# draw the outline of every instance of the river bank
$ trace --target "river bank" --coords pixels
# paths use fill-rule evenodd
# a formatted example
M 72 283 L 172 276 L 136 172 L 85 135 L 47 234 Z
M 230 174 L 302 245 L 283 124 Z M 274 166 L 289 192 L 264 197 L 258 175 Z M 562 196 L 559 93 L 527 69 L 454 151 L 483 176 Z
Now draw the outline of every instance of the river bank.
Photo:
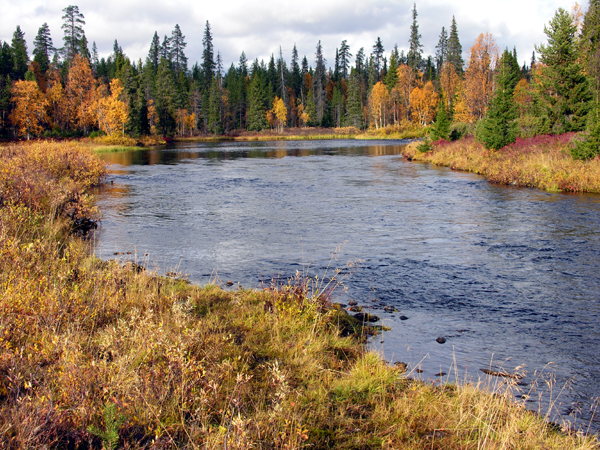
M 598 448 L 594 438 L 562 433 L 512 400 L 515 391 L 505 391 L 500 378 L 496 396 L 472 386 L 413 381 L 401 366 L 391 367 L 364 347 L 347 316 L 314 292 L 316 280 L 298 280 L 264 290 L 229 290 L 215 286 L 196 287 L 178 278 L 159 277 L 125 261 L 101 261 L 91 256 L 90 242 L 73 235 L 73 223 L 99 216 L 86 190 L 103 179 L 103 167 L 91 153 L 74 145 L 38 143 L 0 148 L 0 167 L 2 194 L 0 241 L 1 272 L 0 439 L 3 448 L 29 448 L 36 445 L 52 448 L 98 448 L 116 443 L 133 448 L 191 447 L 222 448 L 227 441 L 229 448 L 299 448 L 310 444 L 316 448 L 476 448 L 485 444 L 488 448 Z
M 471 137 L 451 142 L 442 140 L 433 143 L 429 151 L 423 152 L 419 151 L 417 143 L 410 143 L 403 153 L 409 160 L 426 162 L 458 170 L 476 173 L 487 177 L 490 182 L 509 185 L 536 188 L 552 192 L 579 192 L 600 193 L 600 159 L 597 158 L 589 161 L 575 160 L 571 157 L 570 150 L 571 141 L 576 137 L 576 133 L 551 136 L 538 136 L 526 139 L 519 138 L 515 143 L 497 151 L 485 149 L 483 145 Z

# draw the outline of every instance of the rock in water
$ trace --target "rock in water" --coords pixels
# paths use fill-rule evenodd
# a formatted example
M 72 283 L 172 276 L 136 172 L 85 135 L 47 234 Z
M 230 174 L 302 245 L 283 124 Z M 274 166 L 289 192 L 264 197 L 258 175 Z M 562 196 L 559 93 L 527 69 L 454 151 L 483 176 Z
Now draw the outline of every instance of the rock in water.
M 358 313 L 353 315 L 354 318 L 362 322 L 375 322 L 379 321 L 379 317 L 366 313 Z
M 446 342 L 446 338 L 442 337 L 439 337 L 435 340 L 440 344 L 444 344 Z

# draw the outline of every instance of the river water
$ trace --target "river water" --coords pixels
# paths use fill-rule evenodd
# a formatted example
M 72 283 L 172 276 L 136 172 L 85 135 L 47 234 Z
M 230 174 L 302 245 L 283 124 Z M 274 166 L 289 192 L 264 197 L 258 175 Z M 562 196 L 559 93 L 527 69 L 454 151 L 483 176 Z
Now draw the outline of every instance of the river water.
M 600 392 L 600 196 L 558 194 L 490 184 L 483 177 L 405 160 L 401 155 L 402 141 L 304 141 L 296 142 L 226 143 L 185 143 L 166 148 L 102 155 L 112 168 L 107 186 L 100 190 L 98 204 L 104 214 L 95 252 L 102 258 L 134 259 L 161 273 L 175 271 L 198 283 L 233 281 L 234 286 L 261 287 L 274 278 L 286 279 L 297 272 L 323 278 L 339 267 L 345 288 L 338 290 L 336 300 L 344 304 L 354 299 L 392 329 L 373 339 L 371 347 L 381 352 L 386 360 L 407 362 L 412 376 L 435 381 L 485 377 L 480 368 L 526 371 L 524 393 L 533 388 L 528 407 L 544 412 L 562 390 L 551 411 L 580 426 L 600 430 L 600 421 L 591 418 Z M 439 336 L 447 339 L 443 345 L 435 341 Z M 546 400 L 536 401 L 539 391 Z M 398 311 L 385 312 L 385 305 Z

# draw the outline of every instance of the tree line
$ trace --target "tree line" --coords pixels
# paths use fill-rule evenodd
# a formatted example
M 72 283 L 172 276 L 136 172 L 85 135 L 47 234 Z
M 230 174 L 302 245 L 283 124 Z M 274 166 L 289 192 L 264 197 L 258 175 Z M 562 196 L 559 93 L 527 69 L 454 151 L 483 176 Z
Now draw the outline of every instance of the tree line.
M 500 51 L 491 33 L 482 33 L 471 46 L 465 62 L 456 20 L 441 29 L 435 55 L 424 56 L 419 29 L 417 7 L 413 5 L 407 54 L 395 45 L 387 55 L 379 36 L 368 53 L 361 47 L 354 55 L 345 39 L 336 50 L 333 65 L 328 67 L 320 40 L 316 46 L 313 60 L 299 57 L 295 44 L 288 64 L 281 49 L 267 61 L 249 61 L 243 51 L 238 62 L 225 70 L 220 53 L 215 51 L 209 21 L 205 25 L 201 62 L 188 66 L 185 37 L 179 25 L 161 39 L 155 31 L 146 60 L 130 61 L 116 40 L 109 58 L 99 58 L 95 42 L 90 47 L 84 32 L 85 18 L 76 5 L 63 9 L 63 46 L 55 49 L 47 23 L 39 28 L 30 60 L 24 34 L 18 25 L 11 41 L 0 45 L 0 134 L 6 138 L 41 136 L 81 136 L 97 133 L 137 136 L 156 134 L 164 136 L 232 133 L 241 130 L 256 131 L 306 126 L 371 128 L 432 126 L 432 137 L 447 139 L 471 130 L 491 148 L 499 148 L 519 136 L 589 130 L 588 141 L 600 133 L 599 107 L 600 77 L 600 0 L 591 0 L 586 13 L 576 6 L 570 12 L 560 8 L 545 28 L 548 43 L 537 46 L 529 65 L 518 66 L 516 49 Z

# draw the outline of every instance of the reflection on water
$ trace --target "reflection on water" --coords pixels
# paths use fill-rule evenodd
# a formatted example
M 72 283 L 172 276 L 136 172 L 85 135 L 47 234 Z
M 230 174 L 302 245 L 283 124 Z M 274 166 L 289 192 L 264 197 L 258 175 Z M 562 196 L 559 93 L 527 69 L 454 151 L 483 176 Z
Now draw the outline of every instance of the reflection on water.
M 400 154 L 402 142 L 304 141 L 296 142 L 184 144 L 165 149 L 106 154 L 102 157 L 113 166 L 109 184 L 101 192 L 99 203 L 104 215 L 96 253 L 108 259 L 116 252 L 137 251 L 149 266 L 165 272 L 174 268 L 187 273 L 192 280 L 205 283 L 215 276 L 252 288 L 277 276 L 288 277 L 298 271 L 323 276 L 327 266 L 343 267 L 347 261 L 362 260 L 345 281 L 348 291 L 338 298 L 344 303 L 354 299 L 377 314 L 392 330 L 373 343 L 390 361 L 401 360 L 421 368 L 424 379 L 447 371 L 455 359 L 462 374 L 481 375 L 480 368 L 501 365 L 511 370 L 524 364 L 530 375 L 549 366 L 559 382 L 574 380 L 558 409 L 565 415 L 578 408 L 583 419 L 591 418 L 590 407 L 600 392 L 600 333 L 597 322 L 600 312 L 600 196 L 566 195 L 491 185 L 478 176 L 405 161 Z M 435 341 L 440 335 L 448 339 L 442 346 Z M 385 306 L 396 308 L 399 312 L 385 313 Z M 331 256 L 341 243 L 343 251 Z

